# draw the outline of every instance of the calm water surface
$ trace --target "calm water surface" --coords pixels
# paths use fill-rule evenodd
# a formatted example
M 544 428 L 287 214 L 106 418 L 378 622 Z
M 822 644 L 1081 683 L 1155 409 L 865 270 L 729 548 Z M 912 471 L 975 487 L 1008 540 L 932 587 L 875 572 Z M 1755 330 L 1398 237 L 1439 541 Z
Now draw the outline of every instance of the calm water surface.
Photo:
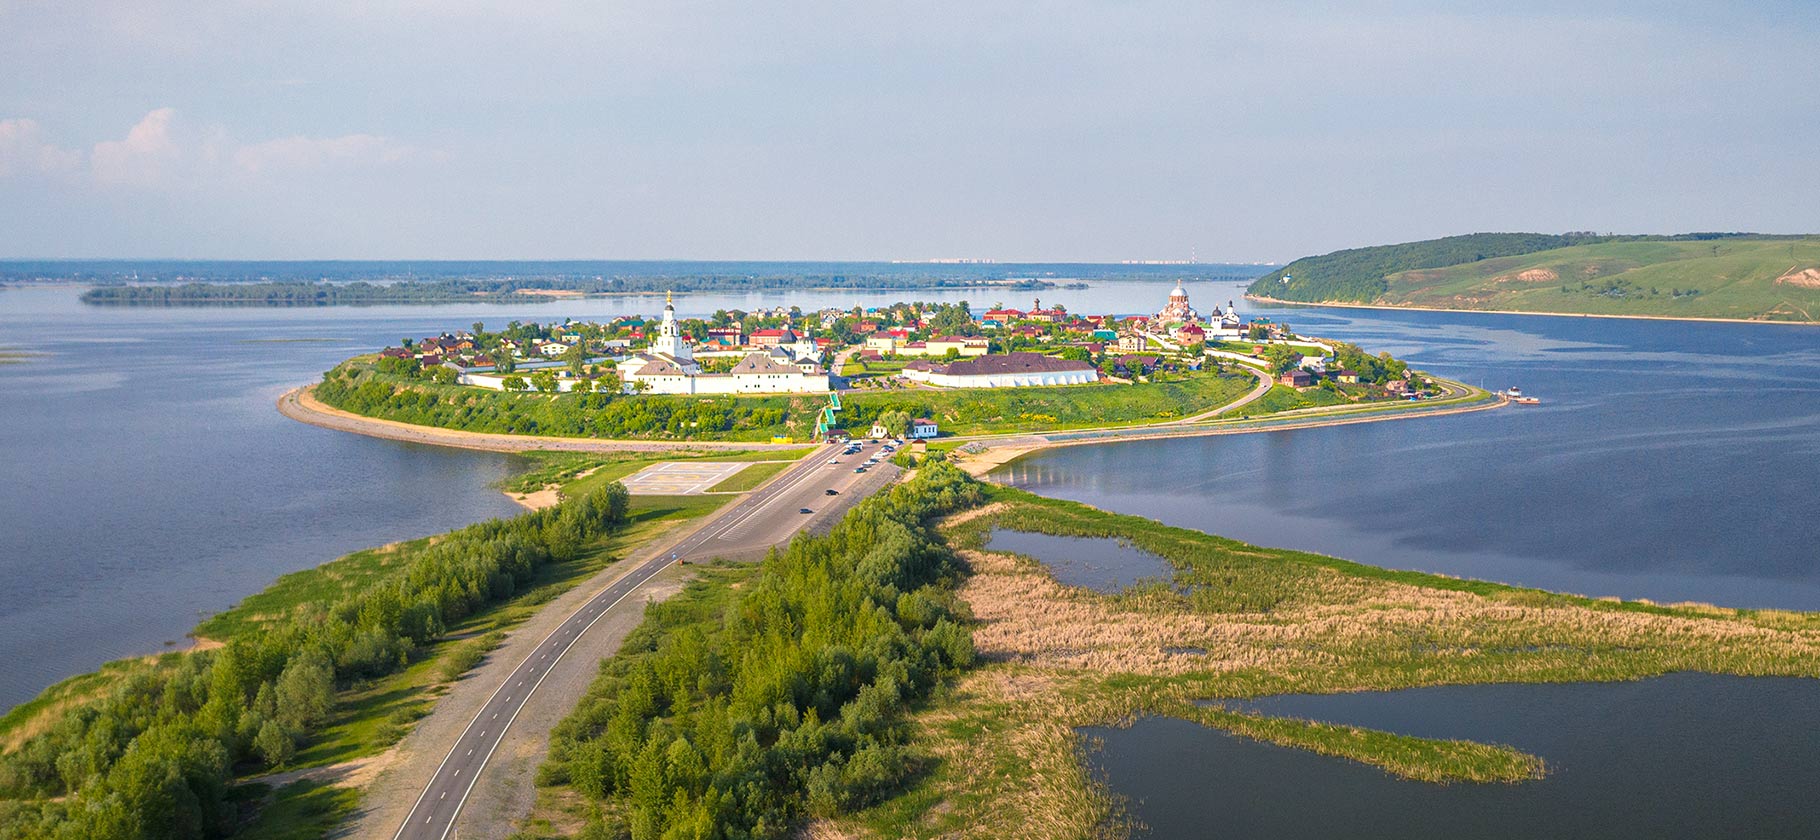
M 1544 405 L 1448 417 L 1262 434 L 1071 447 L 1034 455 L 1001 468 L 994 477 L 1037 492 L 1265 545 L 1311 550 L 1381 566 L 1426 570 L 1588 594 L 1759 607 L 1820 608 L 1820 521 L 1811 501 L 1820 497 L 1820 328 L 1497 315 L 1281 308 L 1270 313 L 1303 331 L 1385 350 L 1439 374 L 1493 388 L 1517 385 L 1544 398 Z
M 1164 558 L 1113 538 L 1101 537 L 1072 537 L 1006 529 L 993 529 L 985 545 L 989 550 L 1021 554 L 1042 562 L 1060 583 L 1104 592 L 1118 592 L 1142 580 L 1171 581 L 1175 572 L 1173 566 Z
M 1269 698 L 1251 705 L 1267 712 L 1439 738 L 1460 738 L 1507 744 L 1543 757 L 1550 769 L 1545 779 L 1513 785 L 1436 785 L 1399 780 L 1373 767 L 1245 739 L 1176 719 L 1144 718 L 1128 729 L 1093 728 L 1082 731 L 1101 745 L 1087 759 L 1155 838 L 1386 838 L 1536 840 L 1555 838 L 1809 838 L 1820 836 L 1820 814 L 1811 797 L 1820 787 L 1820 740 L 1813 737 L 1814 721 L 1820 720 L 1820 684 L 1812 680 L 1761 679 L 1685 674 L 1618 684 L 1452 686 L 1377 693 Z

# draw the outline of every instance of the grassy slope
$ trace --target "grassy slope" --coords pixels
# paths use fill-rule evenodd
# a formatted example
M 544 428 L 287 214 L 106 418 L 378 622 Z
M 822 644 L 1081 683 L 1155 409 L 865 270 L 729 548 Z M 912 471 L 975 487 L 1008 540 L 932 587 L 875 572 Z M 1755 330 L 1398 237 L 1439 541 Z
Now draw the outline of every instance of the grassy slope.
M 1376 568 L 1315 554 L 1260 547 L 1003 488 L 994 488 L 995 507 L 947 529 L 949 541 L 967 555 L 975 573 L 962 594 L 976 615 L 975 642 L 984 663 L 917 718 L 917 748 L 933 759 L 932 770 L 903 794 L 837 826 L 862 835 L 900 837 L 970 836 L 1083 837 L 1095 835 L 1117 811 L 1080 766 L 1075 726 L 1121 722 L 1139 714 L 1170 714 L 1254 738 L 1368 763 L 1407 778 L 1440 782 L 1514 782 L 1546 773 L 1543 758 L 1495 744 L 1416 738 L 1360 728 L 1261 716 L 1192 703 L 1197 698 L 1239 698 L 1281 693 L 1391 689 L 1440 684 L 1634 679 L 1679 670 L 1811 677 L 1820 673 L 1820 614 L 1596 600 L 1480 581 Z M 1114 536 L 1168 559 L 1176 569 L 1174 587 L 1153 585 L 1110 596 L 1060 585 L 1033 559 L 978 551 L 993 526 L 1072 536 Z
M 1233 401 L 1248 392 L 1256 381 L 1248 376 L 1205 373 L 1168 381 L 1122 385 L 1092 385 L 991 389 L 939 390 L 912 389 L 877 393 L 856 393 L 847 398 L 842 420 L 849 428 L 863 429 L 880 413 L 895 409 L 936 419 L 944 435 L 964 435 L 1054 431 L 1159 422 L 1197 414 Z
M 1612 242 L 1572 247 L 1430 270 L 1393 274 L 1382 302 L 1434 307 L 1807 321 L 1820 320 L 1820 289 L 1775 282 L 1790 270 L 1820 267 L 1820 236 L 1793 240 L 1728 239 L 1702 242 Z M 1671 290 L 1698 290 L 1699 294 L 1675 297 Z M 1554 275 L 1556 279 L 1522 279 L 1518 276 L 1527 271 L 1538 278 Z
M 1696 241 L 1638 240 L 1606 241 L 1456 263 L 1388 272 L 1376 293 L 1353 294 L 1364 285 L 1359 278 L 1329 278 L 1317 283 L 1330 291 L 1304 290 L 1293 295 L 1261 280 L 1251 288 L 1255 294 L 1330 302 L 1356 302 L 1417 307 L 1671 317 L 1801 321 L 1820 321 L 1820 289 L 1776 282 L 1792 270 L 1820 267 L 1820 236 L 1767 238 L 1735 237 Z

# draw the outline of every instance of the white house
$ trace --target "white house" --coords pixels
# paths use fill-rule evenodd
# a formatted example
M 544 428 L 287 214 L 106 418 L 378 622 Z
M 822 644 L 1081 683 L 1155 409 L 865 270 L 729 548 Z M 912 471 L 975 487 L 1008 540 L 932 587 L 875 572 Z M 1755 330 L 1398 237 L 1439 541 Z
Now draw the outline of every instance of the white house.
M 797 344 L 780 345 L 748 353 L 727 373 L 703 373 L 687 341 L 683 339 L 675 320 L 673 306 L 667 301 L 659 331 L 651 348 L 620 363 L 618 373 L 627 392 L 637 391 L 641 384 L 647 392 L 665 394 L 717 394 L 814 393 L 831 391 L 829 376 L 817 358 L 798 358 L 793 351 Z
M 964 359 L 943 365 L 920 361 L 907 364 L 902 372 L 906 378 L 940 387 L 981 388 L 1047 386 L 1096 383 L 1098 376 L 1096 369 L 1086 362 L 1062 359 L 1037 353 L 1017 352 L 1004 354 L 993 354 Z

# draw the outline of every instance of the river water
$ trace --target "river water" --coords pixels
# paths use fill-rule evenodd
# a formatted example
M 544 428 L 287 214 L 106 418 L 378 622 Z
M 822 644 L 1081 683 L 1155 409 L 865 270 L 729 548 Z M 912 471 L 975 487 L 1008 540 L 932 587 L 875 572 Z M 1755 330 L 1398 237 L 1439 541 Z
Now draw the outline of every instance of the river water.
M 1820 327 L 1676 322 L 1429 312 L 1285 308 L 1269 313 L 1303 331 L 1387 351 L 1433 373 L 1492 388 L 1516 385 L 1543 398 L 1543 405 L 1452 416 L 1293 431 L 1060 448 L 1011 462 L 993 477 L 1036 492 L 1269 546 L 1315 551 L 1379 566 L 1430 571 L 1599 596 L 1707 602 L 1731 606 L 1820 609 L 1820 354 Z
M 1546 397 L 1542 408 L 1251 436 L 1069 448 L 1015 463 L 1003 474 L 1032 489 L 1261 543 L 1311 549 L 1372 563 L 1430 569 L 1603 594 L 1820 608 L 1813 547 L 1820 543 L 1820 519 L 1807 512 L 1820 490 L 1820 329 L 1482 315 L 1296 309 L 1275 313 L 1301 329 L 1388 350 L 1444 375 L 1494 386 L 1518 384 Z M 354 550 L 516 512 L 491 485 L 514 470 L 513 457 L 362 438 L 298 424 L 275 413 L 274 399 L 351 354 L 480 321 L 587 319 L 659 311 L 661 298 L 640 296 L 522 305 L 385 306 L 358 308 L 100 308 L 81 305 L 75 286 L 23 286 L 0 290 L 0 348 L 43 354 L 0 370 L 0 662 L 0 709 L 24 700 L 54 681 L 117 657 L 157 652 L 197 622 L 285 574 Z M 1025 305 L 1010 292 L 919 292 L 697 295 L 677 297 L 679 313 L 698 316 L 720 308 L 878 305 L 905 298 Z M 1093 282 L 1088 289 L 1040 293 L 1073 311 L 1131 313 L 1160 307 L 1167 282 Z M 1241 296 L 1239 285 L 1189 284 L 1201 308 Z
M 1090 728 L 1083 733 L 1097 746 L 1088 759 L 1151 837 L 1310 840 L 1343 837 L 1361 840 L 1551 840 L 1555 838 L 1625 838 L 1671 840 L 1729 837 L 1790 840 L 1820 836 L 1820 813 L 1811 800 L 1820 783 L 1820 748 L 1811 735 L 1820 710 L 1820 687 L 1813 681 L 1681 674 L 1635 682 L 1608 684 L 1447 686 L 1391 692 L 1270 698 L 1254 704 L 1267 712 L 1428 737 L 1506 744 L 1542 757 L 1549 767 L 1544 779 L 1516 784 L 1431 784 L 1397 779 L 1374 767 L 1254 741 L 1176 719 L 1144 718 L 1127 728 Z

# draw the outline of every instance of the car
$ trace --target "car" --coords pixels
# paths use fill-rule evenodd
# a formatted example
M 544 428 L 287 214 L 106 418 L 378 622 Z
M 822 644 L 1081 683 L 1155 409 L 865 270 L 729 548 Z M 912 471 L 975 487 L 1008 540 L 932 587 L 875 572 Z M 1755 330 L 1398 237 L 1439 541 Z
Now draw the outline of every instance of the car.
M 840 463 L 837 458 L 828 460 L 827 465 L 836 465 Z
M 799 509 L 799 514 L 811 514 L 814 512 L 810 509 L 806 508 Z
M 835 496 L 839 494 L 839 491 L 831 488 L 825 490 L 825 496 Z
M 864 466 L 859 466 L 852 471 L 855 473 L 865 473 L 868 469 Z

